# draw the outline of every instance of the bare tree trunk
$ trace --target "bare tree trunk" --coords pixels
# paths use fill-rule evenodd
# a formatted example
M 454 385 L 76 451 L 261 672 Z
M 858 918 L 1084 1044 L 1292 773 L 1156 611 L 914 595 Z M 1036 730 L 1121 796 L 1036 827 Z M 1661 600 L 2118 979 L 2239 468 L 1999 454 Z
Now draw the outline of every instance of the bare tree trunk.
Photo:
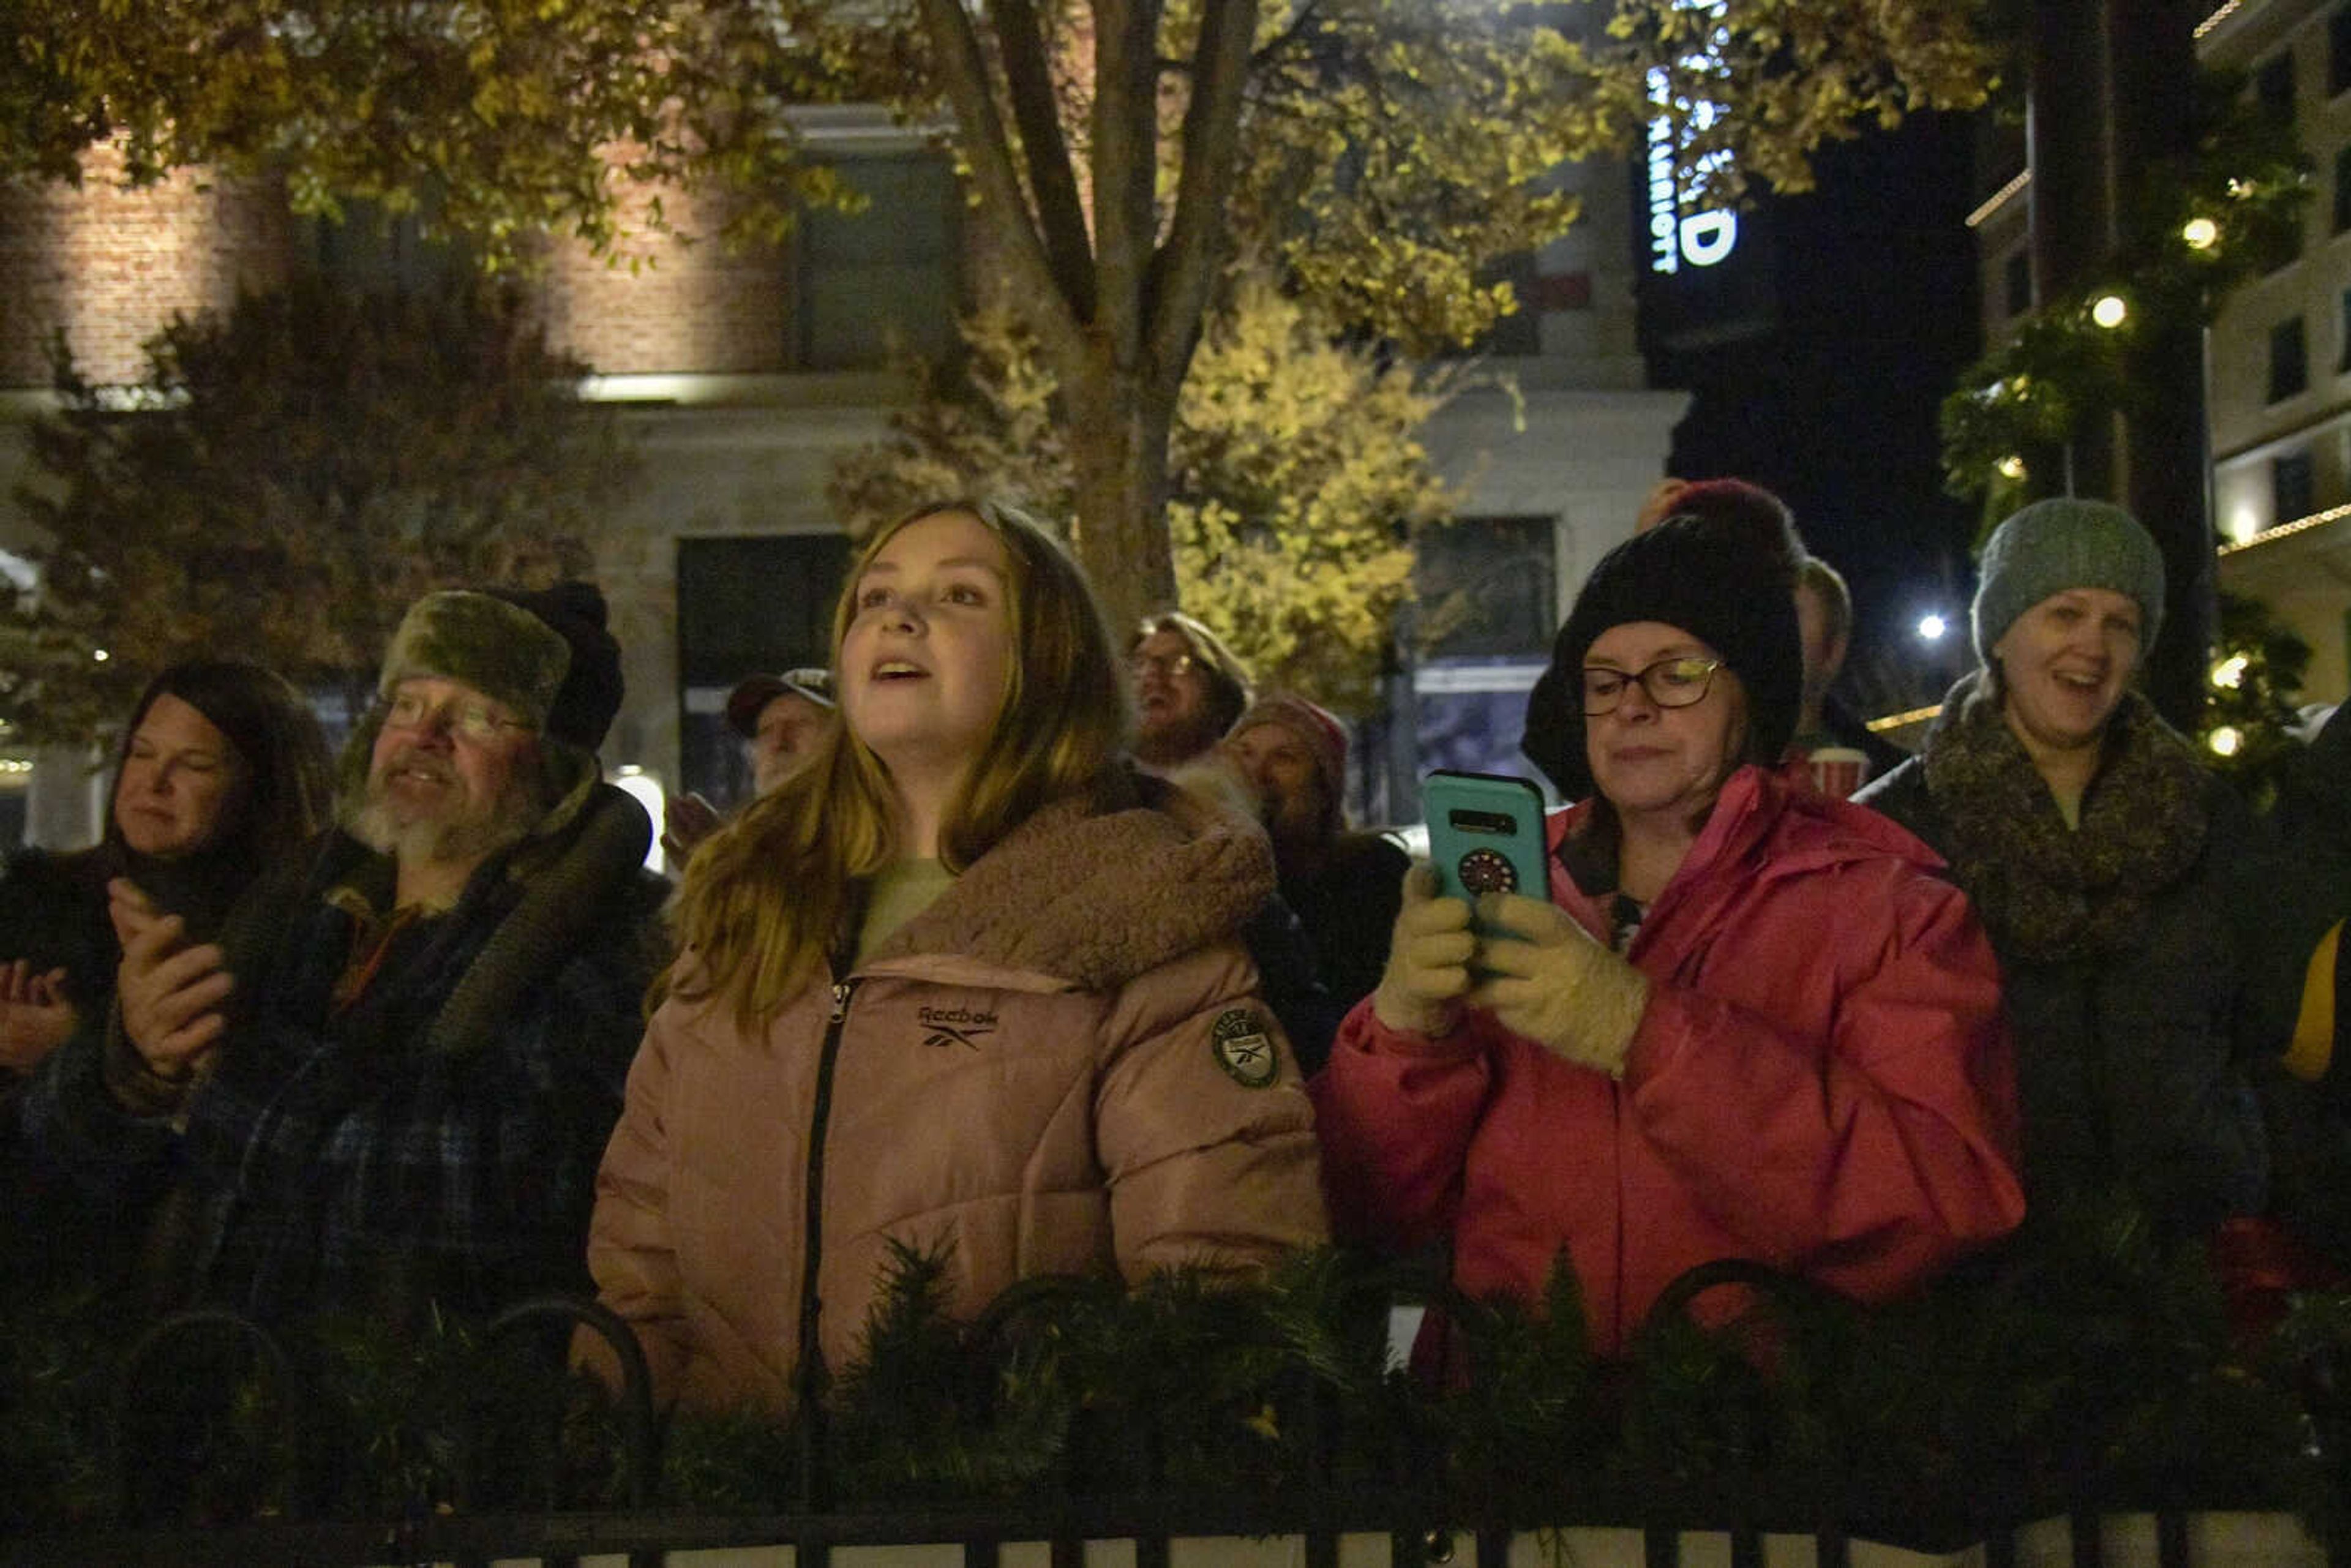
M 1177 602 L 1172 553 L 1165 516 L 1172 401 L 1153 396 L 1143 374 L 1098 364 L 1074 383 L 1065 383 L 1077 510 L 1073 542 L 1102 603 L 1114 640 L 1122 643 L 1144 614 L 1172 607 Z
M 1177 397 L 1229 246 L 1223 220 L 1239 156 L 1239 121 L 1259 0 L 1207 0 L 1187 73 L 1179 176 L 1164 237 L 1158 208 L 1161 0 L 1090 0 L 1095 54 L 1085 172 L 1092 185 L 1092 230 L 1078 198 L 1080 167 L 1054 102 L 1048 34 L 1033 0 L 984 0 L 1002 82 L 964 0 L 918 0 L 967 162 L 1013 299 L 1058 375 L 1076 490 L 1075 547 L 1117 634 L 1177 598 L 1165 515 L 1169 441 Z M 1018 136 L 1007 126 L 998 99 L 1008 103 Z

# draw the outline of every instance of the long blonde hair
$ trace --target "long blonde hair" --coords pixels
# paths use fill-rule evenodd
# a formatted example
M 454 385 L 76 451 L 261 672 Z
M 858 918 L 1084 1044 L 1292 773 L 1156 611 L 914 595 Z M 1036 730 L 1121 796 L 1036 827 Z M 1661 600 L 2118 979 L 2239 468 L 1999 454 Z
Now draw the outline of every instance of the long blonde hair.
M 732 996 L 742 1027 L 752 1030 L 813 979 L 831 953 L 854 933 L 866 882 L 895 859 L 893 790 L 886 767 L 845 722 L 835 726 L 808 766 L 756 802 L 692 857 L 675 905 L 676 930 L 701 992 Z M 1113 798 L 1132 716 L 1122 668 L 1083 571 L 1040 522 L 1001 502 L 959 498 L 925 505 L 873 533 L 848 573 L 831 628 L 831 659 L 838 690 L 841 655 L 860 580 L 878 553 L 901 528 L 930 517 L 959 513 L 979 519 L 1006 547 L 1014 655 L 989 736 L 946 811 L 940 831 L 941 859 L 958 873 L 1047 802 L 1078 793 Z

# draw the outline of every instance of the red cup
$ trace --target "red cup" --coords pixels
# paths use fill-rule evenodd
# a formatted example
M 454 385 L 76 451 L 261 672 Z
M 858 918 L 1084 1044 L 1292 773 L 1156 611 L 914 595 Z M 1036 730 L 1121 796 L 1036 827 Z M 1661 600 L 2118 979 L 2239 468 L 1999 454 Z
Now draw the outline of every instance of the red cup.
M 1848 799 L 1860 788 L 1866 775 L 1868 764 L 1866 755 L 1858 749 L 1838 747 L 1825 747 L 1809 752 L 1807 761 L 1814 787 L 1822 794 L 1839 799 Z

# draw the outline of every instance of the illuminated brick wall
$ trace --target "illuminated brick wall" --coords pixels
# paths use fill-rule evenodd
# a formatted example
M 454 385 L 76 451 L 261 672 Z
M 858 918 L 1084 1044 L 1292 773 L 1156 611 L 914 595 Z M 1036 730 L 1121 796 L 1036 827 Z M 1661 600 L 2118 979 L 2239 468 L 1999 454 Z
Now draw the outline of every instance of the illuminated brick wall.
M 278 192 L 270 185 L 216 182 L 185 172 L 142 191 L 124 191 L 118 186 L 120 158 L 109 148 L 88 155 L 83 185 L 0 185 L 0 387 L 36 387 L 48 384 L 47 344 L 62 328 L 84 374 L 105 383 L 135 381 L 144 370 L 140 346 L 175 313 L 228 307 L 241 283 L 262 285 L 282 276 L 291 255 L 294 229 Z
M 558 244 L 540 287 L 549 340 L 606 374 L 772 372 L 787 370 L 788 318 L 785 256 L 777 246 L 732 247 L 716 236 L 727 215 L 723 198 L 663 192 L 664 208 L 673 225 L 698 237 L 690 245 L 643 234 L 643 210 L 652 191 L 641 188 L 623 201 L 619 221 L 631 235 L 614 261 L 593 256 L 583 243 L 571 239 Z
M 224 183 L 185 172 L 142 191 L 124 191 L 115 183 L 120 163 L 110 149 L 90 154 L 83 184 L 0 185 L 0 387 L 41 387 L 49 382 L 47 344 L 62 327 L 84 373 L 103 383 L 136 381 L 144 370 L 140 346 L 177 312 L 227 308 L 240 285 L 262 287 L 284 276 L 300 244 L 301 225 L 288 214 L 275 184 Z M 641 264 L 608 264 L 574 241 L 557 244 L 539 287 L 550 337 L 602 372 L 773 372 L 789 368 L 785 256 L 774 246 L 732 249 L 715 237 L 726 214 L 718 202 L 671 193 L 664 198 L 673 223 L 704 238 L 693 245 L 641 236 L 625 247 Z M 631 198 L 623 225 L 637 228 L 645 194 Z

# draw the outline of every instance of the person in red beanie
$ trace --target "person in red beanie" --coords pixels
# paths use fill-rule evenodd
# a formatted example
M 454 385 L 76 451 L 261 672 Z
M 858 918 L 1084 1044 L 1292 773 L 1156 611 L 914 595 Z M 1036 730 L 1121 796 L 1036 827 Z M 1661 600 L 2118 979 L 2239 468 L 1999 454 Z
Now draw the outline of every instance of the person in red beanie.
M 1275 849 L 1281 900 L 1300 917 L 1323 982 L 1343 1009 L 1371 993 L 1384 968 L 1409 856 L 1384 835 L 1349 830 L 1343 801 L 1348 747 L 1345 730 L 1334 715 L 1301 696 L 1278 695 L 1263 698 L 1240 717 L 1225 744 L 1227 752 L 1258 799 L 1259 814 Z

